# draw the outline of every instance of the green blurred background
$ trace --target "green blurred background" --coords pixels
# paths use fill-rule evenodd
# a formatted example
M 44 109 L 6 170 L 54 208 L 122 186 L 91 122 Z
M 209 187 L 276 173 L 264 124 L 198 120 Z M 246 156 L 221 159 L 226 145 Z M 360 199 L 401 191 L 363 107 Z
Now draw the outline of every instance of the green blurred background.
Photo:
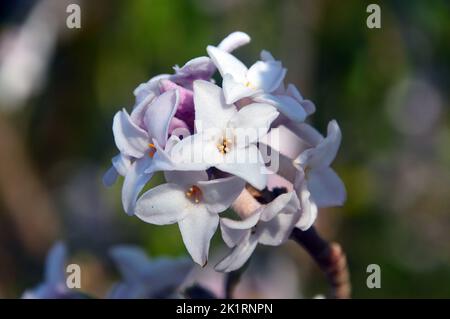
M 84 289 L 97 296 L 103 295 L 117 275 L 107 256 L 107 249 L 118 242 L 141 245 L 153 256 L 186 254 L 177 226 L 155 227 L 128 216 L 121 210 L 119 182 L 111 190 L 102 187 L 101 178 L 115 152 L 111 128 L 113 114 L 122 107 L 132 107 L 134 100 L 132 89 L 156 74 L 171 72 L 171 67 L 205 53 L 207 44 L 216 44 L 229 33 L 237 30 L 248 32 L 253 42 L 235 52 L 247 65 L 256 60 L 261 49 L 270 50 L 288 69 L 287 80 L 297 85 L 304 96 L 314 101 L 318 109 L 309 121 L 324 134 L 328 121 L 336 118 L 343 132 L 343 142 L 334 167 L 347 186 L 348 199 L 344 207 L 322 210 L 317 225 L 324 238 L 342 243 L 348 258 L 354 298 L 405 297 L 450 297 L 450 138 L 449 97 L 450 79 L 450 3 L 446 1 L 363 1 L 175 0 L 89 1 L 79 2 L 82 12 L 81 29 L 67 29 L 65 23 L 67 2 L 54 0 L 1 1 L 0 25 L 0 297 L 18 297 L 24 289 L 41 281 L 45 254 L 52 243 L 61 238 L 69 244 L 74 260 L 82 265 Z M 258 297 L 267 296 L 310 297 L 327 292 L 327 284 L 323 275 L 302 250 L 290 243 L 277 250 L 260 248 L 260 258 L 268 264 L 276 258 L 291 266 L 277 265 L 269 269 L 286 273 L 275 281 L 295 283 L 292 289 L 250 279 L 240 287 L 240 296 Z M 382 272 L 381 289 L 368 289 L 366 285 L 366 266 L 379 263 Z M 367 29 L 367 6 L 371 2 L 381 5 L 382 29 Z M 215 251 L 220 251 L 221 241 L 217 233 Z M 251 270 L 243 276 L 252 277 Z

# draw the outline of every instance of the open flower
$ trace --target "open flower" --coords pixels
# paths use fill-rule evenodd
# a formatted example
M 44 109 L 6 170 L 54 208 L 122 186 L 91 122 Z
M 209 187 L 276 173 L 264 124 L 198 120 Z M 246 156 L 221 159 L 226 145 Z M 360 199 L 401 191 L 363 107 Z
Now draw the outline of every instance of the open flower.
M 154 100 L 144 108 L 135 108 L 130 116 L 125 109 L 116 113 L 113 122 L 113 132 L 116 145 L 120 152 L 120 156 L 113 159 L 113 164 L 118 173 L 122 173 L 125 177 L 122 189 L 122 202 L 124 209 L 128 214 L 132 215 L 134 211 L 134 205 L 138 195 L 146 183 L 150 180 L 152 173 L 147 170 L 150 165 L 156 151 L 156 144 L 162 147 L 165 146 L 168 136 L 168 130 L 169 124 L 177 108 L 179 97 L 177 90 L 170 90 L 153 99 Z
M 189 259 L 183 258 L 174 259 L 164 258 L 151 259 L 146 255 L 144 251 L 135 246 L 117 246 L 110 250 L 110 254 L 118 268 L 122 277 L 122 281 L 114 285 L 107 297 L 111 299 L 159 298 L 168 298 L 177 296 L 177 290 L 188 276 L 192 268 L 193 264 Z
M 286 241 L 301 216 L 300 204 L 295 192 L 290 192 L 279 196 L 269 204 L 258 209 L 247 219 L 240 221 L 222 218 L 220 223 L 223 238 L 226 244 L 230 247 L 234 247 L 230 254 L 217 264 L 215 267 L 216 271 L 227 272 L 233 271 L 244 265 L 255 249 L 258 243 L 263 245 L 276 246 L 280 245 Z
M 265 168 L 260 152 L 255 144 L 259 138 L 265 135 L 269 129 L 272 122 L 279 114 L 273 106 L 257 103 L 248 105 L 238 111 L 234 104 L 226 104 L 221 88 L 209 82 L 199 80 L 194 83 L 194 97 L 196 117 L 196 129 L 197 133 L 184 139 L 173 147 L 172 154 L 172 160 L 180 166 L 184 166 L 186 170 L 200 170 L 215 167 L 222 171 L 241 177 L 258 189 L 264 188 L 266 184 Z
M 310 197 L 318 207 L 322 207 L 339 206 L 343 204 L 346 198 L 346 192 L 344 184 L 335 172 L 330 166 L 332 162 L 335 158 L 341 142 L 341 132 L 336 121 L 332 120 L 328 125 L 328 130 L 327 137 L 321 140 L 317 145 L 302 152 L 293 162 L 294 166 L 299 170 L 297 174 L 295 183 L 297 190 L 307 189 L 310 193 Z
M 258 94 L 253 97 L 253 100 L 257 102 L 268 103 L 275 106 L 281 112 L 283 116 L 279 118 L 277 122 L 284 123 L 291 121 L 294 123 L 300 123 L 304 121 L 307 116 L 315 112 L 315 105 L 311 100 L 304 99 L 299 90 L 292 84 L 288 84 L 286 88 L 282 81 L 278 88 L 270 94 L 266 93 Z M 260 56 L 262 61 L 269 63 L 270 62 L 277 62 L 281 64 L 281 62 L 275 60 L 271 53 L 265 50 L 262 50 Z
M 210 241 L 216 230 L 219 222 L 218 213 L 225 211 L 230 206 L 243 190 L 245 183 L 239 177 L 231 177 L 209 180 L 205 171 L 180 172 L 173 171 L 165 173 L 167 183 L 155 187 L 143 194 L 136 203 L 136 216 L 148 223 L 159 225 L 178 223 L 185 246 L 195 262 L 204 267 L 207 261 Z
M 314 222 L 317 216 L 318 208 L 331 206 L 342 205 L 346 197 L 345 187 L 340 179 L 330 166 L 336 155 L 341 142 L 341 133 L 336 121 L 331 121 L 328 126 L 328 136 L 325 138 L 310 125 L 303 123 L 294 126 L 292 131 L 283 126 L 274 129 L 260 141 L 270 148 L 270 152 L 278 156 L 279 164 L 274 172 L 282 177 L 290 183 L 289 189 L 294 188 L 300 201 L 303 213 L 296 227 L 304 230 L 308 229 Z M 270 135 L 279 136 L 275 138 Z
M 258 61 L 248 69 L 245 65 L 231 54 L 213 46 L 208 46 L 207 51 L 223 78 L 223 87 L 226 101 L 229 105 L 245 97 L 250 97 L 260 93 L 271 93 L 277 89 L 286 75 L 286 71 L 278 61 Z
M 222 84 L 226 102 L 230 104 L 249 97 L 258 102 L 268 103 L 274 106 L 283 114 L 291 120 L 298 122 L 302 122 L 306 118 L 307 114 L 301 103 L 304 99 L 292 90 L 292 86 L 287 93 L 282 88 L 282 83 L 287 71 L 282 66 L 281 62 L 274 59 L 267 51 L 263 51 L 261 55 L 263 60 L 258 61 L 248 69 L 244 64 L 232 55 L 220 49 L 213 46 L 208 46 L 207 51 L 222 76 L 223 80 Z

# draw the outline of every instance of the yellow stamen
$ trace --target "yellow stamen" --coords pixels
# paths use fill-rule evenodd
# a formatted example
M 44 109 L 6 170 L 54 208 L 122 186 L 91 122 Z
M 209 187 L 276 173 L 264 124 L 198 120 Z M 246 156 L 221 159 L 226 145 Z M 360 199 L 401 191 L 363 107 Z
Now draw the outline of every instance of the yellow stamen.
M 222 138 L 222 139 L 221 143 L 217 144 L 217 147 L 220 153 L 224 154 L 229 153 L 231 149 L 230 150 L 231 143 L 232 145 L 232 140 L 229 138 Z
M 194 185 L 192 186 L 191 186 L 185 194 L 190 200 L 197 204 L 199 203 L 202 197 L 202 192 L 200 188 L 198 186 Z
M 247 81 L 245 84 L 245 86 L 250 88 L 254 89 L 256 88 L 252 85 L 253 84 L 249 82 L 251 81 Z
M 150 158 L 153 158 L 157 150 L 156 149 L 155 145 L 153 143 L 149 143 L 148 145 L 150 149 L 148 154 Z

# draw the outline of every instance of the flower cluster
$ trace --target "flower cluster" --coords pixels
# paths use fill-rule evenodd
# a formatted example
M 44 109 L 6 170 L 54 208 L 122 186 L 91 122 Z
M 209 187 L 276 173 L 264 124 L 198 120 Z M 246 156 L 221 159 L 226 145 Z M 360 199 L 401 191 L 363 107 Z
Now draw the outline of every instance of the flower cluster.
M 181 67 L 175 66 L 173 74 L 158 75 L 137 87 L 134 92 L 136 102 L 130 114 L 125 108 L 117 112 L 113 121 L 114 138 L 119 154 L 112 159 L 112 166 L 105 175 L 104 182 L 108 185 L 113 184 L 119 175 L 123 176 L 122 199 L 123 207 L 127 214 L 136 216 L 145 222 L 158 225 L 178 223 L 185 246 L 195 262 L 203 266 L 207 263 L 210 241 L 220 224 L 223 240 L 233 250 L 215 268 L 219 271 L 231 271 L 239 268 L 248 260 L 258 243 L 266 245 L 279 245 L 286 241 L 295 226 L 305 231 L 315 222 L 318 208 L 343 204 L 346 196 L 343 183 L 330 167 L 340 145 L 341 133 L 335 120 L 328 124 L 328 133 L 325 138 L 304 120 L 316 110 L 314 104 L 303 97 L 293 84 L 285 84 L 286 68 L 268 52 L 263 50 L 259 60 L 249 68 L 230 53 L 250 41 L 249 35 L 234 31 L 217 46 L 207 46 L 208 56 L 194 58 Z M 249 187 L 258 190 L 275 187 L 280 180 L 287 186 L 288 192 L 279 196 L 269 204 L 256 207 L 254 211 L 243 213 L 237 210 L 240 220 L 220 218 L 220 214 L 240 202 Z M 167 182 L 142 193 L 143 188 L 157 171 L 163 171 Z M 217 69 L 222 79 L 222 87 L 216 85 L 213 76 Z M 275 156 L 279 165 L 270 165 Z

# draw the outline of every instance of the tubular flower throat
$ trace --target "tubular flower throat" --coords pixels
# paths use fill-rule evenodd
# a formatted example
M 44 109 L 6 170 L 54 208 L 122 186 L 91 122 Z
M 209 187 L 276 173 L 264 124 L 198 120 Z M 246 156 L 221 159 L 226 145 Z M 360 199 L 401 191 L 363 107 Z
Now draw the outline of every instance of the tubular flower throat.
M 196 204 L 197 204 L 201 201 L 202 197 L 202 192 L 200 188 L 198 186 L 194 185 L 193 185 L 185 192 L 186 197 Z
M 222 139 L 221 137 L 221 142 L 217 144 L 217 147 L 220 153 L 225 154 L 230 152 L 230 150 L 232 143 L 232 139 L 227 137 L 223 137 Z

